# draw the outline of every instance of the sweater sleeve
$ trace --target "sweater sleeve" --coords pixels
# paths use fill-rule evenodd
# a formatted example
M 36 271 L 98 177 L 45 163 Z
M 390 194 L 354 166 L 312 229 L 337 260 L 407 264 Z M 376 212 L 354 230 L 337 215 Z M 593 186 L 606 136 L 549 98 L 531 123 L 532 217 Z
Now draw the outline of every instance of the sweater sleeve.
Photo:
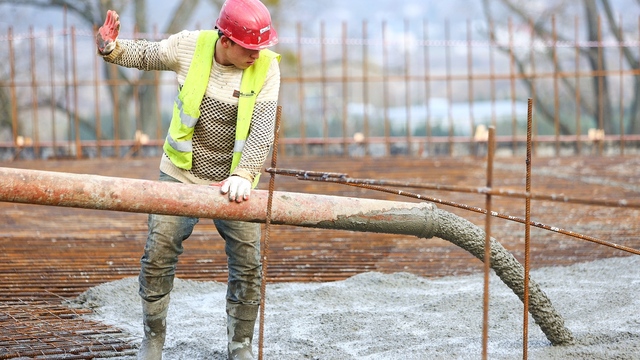
M 115 49 L 107 55 L 102 58 L 106 61 L 121 66 L 131 68 L 135 68 L 146 71 L 155 70 L 170 70 L 170 68 L 163 63 L 160 58 L 160 42 L 155 42 L 144 40 L 132 40 L 117 40 Z
M 160 41 L 134 40 L 121 39 L 117 40 L 115 49 L 109 54 L 103 56 L 105 61 L 121 66 L 131 68 L 135 68 L 146 71 L 157 70 L 171 70 L 180 74 L 187 71 L 194 50 L 198 32 L 183 31 Z

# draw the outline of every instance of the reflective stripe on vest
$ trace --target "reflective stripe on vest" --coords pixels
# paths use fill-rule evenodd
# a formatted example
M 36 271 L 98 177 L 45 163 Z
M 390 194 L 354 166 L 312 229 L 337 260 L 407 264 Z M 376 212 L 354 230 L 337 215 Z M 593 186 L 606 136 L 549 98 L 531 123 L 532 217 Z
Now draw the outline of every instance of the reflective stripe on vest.
M 182 100 L 177 95 L 175 99 L 175 104 L 177 107 L 179 112 L 179 116 L 181 124 L 188 128 L 194 128 L 197 122 L 197 118 L 192 117 L 184 113 L 183 104 Z M 176 141 L 172 138 L 170 134 L 168 134 L 166 140 L 172 148 L 178 151 L 183 153 L 192 152 L 192 144 L 191 140 Z
M 200 105 L 206 90 L 214 57 L 215 45 L 218 38 L 217 31 L 200 31 L 197 41 L 191 64 L 181 90 L 175 100 L 172 119 L 163 149 L 175 166 L 188 170 L 192 168 L 192 138 L 195 126 L 200 115 Z M 244 70 L 241 80 L 233 158 L 230 170 L 230 174 L 239 163 L 244 145 L 247 139 L 256 98 L 263 86 L 273 57 L 281 60 L 279 55 L 269 50 L 262 50 L 259 57 L 252 66 Z M 253 185 L 257 184 L 258 177 L 257 175 Z

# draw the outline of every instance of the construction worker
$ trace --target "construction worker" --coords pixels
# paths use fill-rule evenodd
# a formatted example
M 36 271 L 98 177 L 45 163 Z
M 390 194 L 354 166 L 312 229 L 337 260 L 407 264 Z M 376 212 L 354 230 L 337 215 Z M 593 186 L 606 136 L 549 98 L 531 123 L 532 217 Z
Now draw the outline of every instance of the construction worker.
M 120 24 L 118 14 L 110 9 L 96 36 L 98 52 L 107 62 L 142 70 L 170 70 L 176 73 L 180 88 L 175 99 L 173 115 L 163 148 L 164 152 L 160 162 L 160 180 L 190 184 L 209 185 L 222 182 L 220 192 L 236 203 L 248 201 L 273 142 L 275 121 L 280 82 L 279 55 L 266 49 L 279 41 L 267 8 L 258 0 L 226 0 L 222 7 L 214 30 L 180 32 L 158 42 L 118 39 Z M 139 277 L 139 293 L 142 299 L 144 335 L 138 355 L 138 359 L 161 359 L 166 333 L 166 318 L 178 257 L 183 251 L 182 241 L 189 237 L 199 218 L 150 214 L 148 221 L 148 234 Z M 236 221 L 214 220 L 217 230 L 224 240 L 228 263 L 228 283 L 226 301 L 228 344 L 229 359 L 253 359 L 252 341 L 260 300 L 261 275 L 260 252 L 260 224 Z

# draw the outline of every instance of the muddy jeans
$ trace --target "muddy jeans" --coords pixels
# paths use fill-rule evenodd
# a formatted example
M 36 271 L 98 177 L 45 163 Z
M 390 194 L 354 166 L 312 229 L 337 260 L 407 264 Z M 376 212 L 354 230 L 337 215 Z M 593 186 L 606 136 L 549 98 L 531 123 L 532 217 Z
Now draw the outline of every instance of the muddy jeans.
M 150 214 L 148 220 L 148 235 L 143 255 L 141 259 L 141 271 L 139 277 L 139 294 L 145 301 L 155 301 L 166 295 L 172 290 L 178 256 L 183 253 L 183 243 L 191 234 L 199 219 L 190 217 L 161 215 Z M 260 301 L 260 282 L 261 276 L 260 253 L 260 224 L 237 221 L 219 220 L 213 220 L 218 232 L 225 241 L 225 250 L 228 261 L 228 272 L 227 303 L 234 305 L 258 305 Z M 177 180 L 161 172 L 159 180 L 177 182 Z

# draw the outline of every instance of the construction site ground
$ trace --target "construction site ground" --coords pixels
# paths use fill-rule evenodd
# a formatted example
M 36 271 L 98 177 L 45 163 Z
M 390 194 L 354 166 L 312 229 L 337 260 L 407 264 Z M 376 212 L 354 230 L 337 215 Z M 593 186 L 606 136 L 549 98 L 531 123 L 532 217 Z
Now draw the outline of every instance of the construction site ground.
M 0 224 L 0 359 L 21 358 L 64 359 L 107 358 L 135 353 L 136 344 L 117 328 L 93 322 L 82 317 L 91 310 L 70 309 L 64 302 L 99 284 L 137 275 L 146 236 L 146 214 L 43 206 L 2 202 L 0 208 L 3 218 Z M 322 282 L 342 280 L 362 272 L 406 272 L 426 277 L 452 276 L 483 272 L 482 262 L 449 242 L 437 238 L 427 239 L 391 234 L 360 233 L 276 225 L 270 228 L 268 282 Z M 615 200 L 635 206 L 606 206 L 557 201 L 531 200 L 531 220 L 548 226 L 640 250 L 640 179 L 640 160 L 637 156 L 579 157 L 533 157 L 532 162 L 531 190 L 533 194 L 558 195 L 558 199 Z M 486 157 L 300 158 L 282 157 L 277 164 L 278 168 L 344 173 L 353 178 L 400 181 L 482 188 L 486 186 Z M 631 253 L 546 229 L 530 227 L 530 268 L 561 266 L 609 257 L 636 256 Z M 201 219 L 185 246 L 177 271 L 178 278 L 225 282 L 227 277 L 224 244 L 210 220 Z M 158 175 L 158 158 L 24 161 L 0 163 L 5 167 L 154 180 Z M 305 181 L 279 175 L 275 179 L 275 190 L 413 202 L 420 200 L 345 185 L 314 181 Z M 526 185 L 526 165 L 524 157 L 495 157 L 493 187 L 523 193 Z M 493 216 L 490 233 L 521 261 L 525 259 L 525 225 Z M 406 187 L 401 189 L 447 202 L 485 208 L 485 194 L 424 190 Z M 493 196 L 491 203 L 494 212 L 525 218 L 525 199 Z M 484 228 L 485 216 L 461 207 L 439 204 L 439 208 L 452 212 Z M 260 187 L 267 190 L 270 174 L 264 173 Z

